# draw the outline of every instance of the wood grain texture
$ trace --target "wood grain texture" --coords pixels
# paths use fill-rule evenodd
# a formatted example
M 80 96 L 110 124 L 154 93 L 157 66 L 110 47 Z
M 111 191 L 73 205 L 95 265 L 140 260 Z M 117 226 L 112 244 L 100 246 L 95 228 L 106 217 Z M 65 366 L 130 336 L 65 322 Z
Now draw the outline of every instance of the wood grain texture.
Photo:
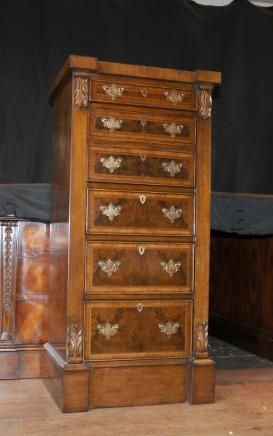
M 211 270 L 210 293 L 210 303 L 211 327 L 215 333 L 227 339 L 232 343 L 243 345 L 247 349 L 257 354 L 272 359 L 273 324 L 272 315 L 273 298 L 272 294 L 273 272 L 272 266 L 273 258 L 273 237 L 258 238 L 214 235 L 211 242 Z
M 149 233 L 166 235 L 166 234 L 189 235 L 193 233 L 193 208 L 194 199 L 192 195 L 167 195 L 164 193 L 156 193 L 139 190 L 139 192 L 134 193 L 126 191 L 111 192 L 111 190 L 89 190 L 87 195 L 88 197 L 88 227 L 87 231 L 91 233 L 125 233 L 144 234 Z M 118 210 L 116 216 L 109 216 L 109 211 L 105 210 L 110 204 L 112 209 Z
M 106 105 L 102 106 L 94 103 L 90 112 L 89 127 L 89 135 L 94 134 L 98 136 L 118 138 L 122 140 L 127 138 L 132 140 L 139 139 L 146 141 L 163 141 L 169 143 L 183 143 L 190 146 L 194 145 L 196 140 L 195 135 L 195 121 L 189 114 L 185 113 L 185 117 L 178 112 L 172 111 L 158 112 L 150 110 L 132 110 L 128 111 L 128 107 L 121 107 L 114 109 Z M 106 126 L 103 120 L 112 118 L 121 121 L 120 126 L 112 130 Z M 172 134 L 168 132 L 167 125 L 171 125 L 172 123 L 176 126 L 181 126 L 179 132 Z
M 212 398 L 203 393 L 203 387 L 198 390 L 199 377 L 208 392 L 213 392 L 212 367 L 200 370 L 201 362 L 207 362 L 207 346 L 210 166 L 211 100 L 211 82 L 220 80 L 220 74 L 211 72 L 180 72 L 163 69 L 101 62 L 94 58 L 84 58 L 71 56 L 53 83 L 52 100 L 64 126 L 56 127 L 56 179 L 59 183 L 59 202 L 55 201 L 57 222 L 52 227 L 52 236 L 56 228 L 64 230 L 63 238 L 56 232 L 64 248 L 54 246 L 55 254 L 52 272 L 56 285 L 48 309 L 61 316 L 59 321 L 55 315 L 55 335 L 51 335 L 46 350 L 61 368 L 61 384 L 57 382 L 57 397 L 65 399 L 62 389 L 66 374 L 70 373 L 69 410 L 73 410 L 73 387 L 76 382 L 76 375 L 87 362 L 90 369 L 90 386 L 103 389 L 98 405 L 149 404 L 155 402 L 179 400 L 194 396 L 196 402 Z M 107 393 L 97 370 L 102 368 L 111 383 L 115 372 L 118 386 L 135 374 L 136 379 L 129 382 L 129 395 L 122 391 L 115 394 Z M 185 393 L 187 359 L 192 359 L 194 355 L 201 360 L 196 362 L 196 383 L 190 386 L 195 392 Z M 146 385 L 152 376 L 154 387 L 134 397 L 133 391 L 142 378 Z M 180 380 L 177 388 L 170 382 L 175 373 Z M 170 393 L 165 393 L 168 383 L 172 387 Z M 158 360 L 156 365 L 151 365 L 151 359 Z M 153 376 L 151 366 L 157 367 Z M 173 364 L 174 357 L 180 361 Z
M 191 339 L 192 305 L 190 301 L 163 301 L 145 301 L 143 304 L 139 302 L 95 303 L 88 304 L 86 308 L 86 340 L 85 347 L 86 359 L 110 358 L 124 358 L 133 357 L 138 358 L 159 356 L 164 357 L 188 357 L 191 353 Z M 106 323 L 117 328 L 111 337 L 101 331 L 100 326 L 105 326 Z M 169 322 L 172 326 L 177 325 L 175 329 L 170 331 L 163 330 Z
M 180 291 L 178 292 L 192 291 L 193 269 L 192 271 L 193 255 L 193 247 L 189 244 L 179 244 L 125 243 L 93 243 L 89 242 L 87 246 L 86 279 L 86 291 L 96 293 L 108 290 L 114 292 L 122 290 L 125 295 L 131 292 L 169 292 Z M 108 258 L 113 262 L 120 262 L 118 270 L 110 275 L 101 269 L 99 262 L 107 262 Z M 168 262 L 171 260 L 180 265 L 177 271 L 171 275 L 162 268 L 161 262 Z M 144 255 L 139 253 L 139 249 L 144 249 Z
M 182 402 L 186 401 L 187 397 L 187 392 L 188 370 L 187 366 L 164 365 L 166 366 L 161 366 L 113 368 L 100 368 L 91 370 L 90 396 L 89 405 L 90 408 L 140 405 L 153 404 L 158 404 Z
M 193 186 L 194 182 L 194 157 L 192 153 L 178 153 L 151 151 L 139 148 L 126 150 L 119 147 L 113 147 L 106 142 L 104 146 L 97 146 L 93 145 L 88 148 L 88 178 L 93 181 L 99 181 L 119 183 L 159 184 L 163 186 L 169 185 L 172 186 Z M 107 167 L 107 163 L 112 159 L 115 163 L 115 167 Z M 178 169 L 172 171 L 172 165 Z

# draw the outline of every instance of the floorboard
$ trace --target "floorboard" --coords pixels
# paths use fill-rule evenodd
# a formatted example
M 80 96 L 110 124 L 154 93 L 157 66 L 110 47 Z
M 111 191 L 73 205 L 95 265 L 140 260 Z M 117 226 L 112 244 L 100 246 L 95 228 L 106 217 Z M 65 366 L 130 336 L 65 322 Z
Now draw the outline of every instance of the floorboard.
M 190 436 L 273 436 L 273 369 L 272 362 L 267 361 L 261 366 L 256 363 L 251 366 L 257 356 L 248 356 L 244 368 L 240 368 L 240 351 L 232 349 L 233 357 L 231 369 L 222 368 L 221 358 L 224 362 L 225 350 L 229 349 L 227 345 L 211 340 L 210 345 L 217 356 L 221 350 L 221 357 L 216 359 L 218 364 L 216 372 L 216 403 L 208 405 L 195 405 L 183 404 L 92 410 L 86 413 L 70 414 L 62 414 L 50 396 L 45 387 L 42 380 L 6 380 L 0 382 L 0 436 L 14 435 L 18 436 L 35 435 L 112 436 Z M 236 359 L 239 367 L 236 369 Z M 228 351 L 225 356 L 228 360 Z

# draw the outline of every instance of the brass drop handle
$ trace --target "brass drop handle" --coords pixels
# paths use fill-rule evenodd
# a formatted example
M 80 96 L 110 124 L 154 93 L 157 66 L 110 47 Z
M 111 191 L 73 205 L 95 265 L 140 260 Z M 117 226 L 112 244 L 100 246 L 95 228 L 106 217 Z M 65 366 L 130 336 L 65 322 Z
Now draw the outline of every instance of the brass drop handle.
M 177 124 L 173 122 L 171 123 L 164 123 L 162 126 L 166 133 L 170 134 L 172 138 L 176 137 L 177 135 L 181 134 L 184 128 L 184 126 L 182 125 L 177 125 Z
M 163 333 L 169 337 L 169 338 L 176 333 L 177 333 L 178 329 L 179 329 L 180 325 L 178 322 L 174 322 L 168 321 L 166 324 L 162 323 L 159 324 L 159 328 L 161 333 Z
M 100 206 L 100 210 L 102 213 L 102 215 L 104 215 L 108 217 L 109 221 L 113 221 L 115 217 L 116 217 L 121 214 L 120 213 L 122 209 L 122 206 L 119 205 L 115 206 L 111 203 L 107 204 L 109 205 L 104 205 Z
M 103 85 L 102 88 L 105 94 L 111 97 L 113 99 L 111 100 L 116 100 L 117 98 L 122 96 L 124 92 L 125 89 L 123 87 L 119 87 L 115 84 L 111 84 L 113 85 Z
M 177 272 L 178 272 L 181 266 L 181 262 L 175 262 L 171 259 L 167 262 L 162 261 L 160 264 L 163 271 L 166 271 L 169 275 L 171 278 Z
M 105 272 L 109 277 L 114 273 L 118 271 L 121 264 L 121 262 L 119 261 L 113 261 L 110 259 L 109 259 L 105 261 L 104 260 L 100 260 L 98 263 L 99 267 L 100 267 L 101 271 Z
M 183 165 L 183 164 L 174 160 L 170 160 L 172 161 L 166 161 L 162 162 L 162 166 L 164 171 L 168 173 L 169 173 L 172 178 L 176 176 L 180 171 Z
M 175 221 L 176 220 L 180 218 L 182 214 L 182 209 L 177 208 L 177 209 L 173 206 L 172 205 L 169 209 L 167 208 L 163 208 L 162 211 L 163 215 L 170 220 L 170 221 L 172 225 Z
M 119 158 L 114 158 L 112 155 L 108 157 L 102 157 L 101 156 L 100 161 L 103 167 L 107 168 L 108 170 L 111 174 L 120 167 L 122 162 L 122 158 L 118 157 Z
M 175 90 L 170 90 L 172 91 L 166 90 L 164 93 L 165 96 L 167 100 L 169 100 L 174 106 L 183 101 L 185 96 L 183 93 L 180 93 Z
M 107 321 L 103 324 L 98 324 L 97 327 L 98 333 L 106 337 L 107 340 L 109 341 L 111 337 L 115 335 L 118 332 L 119 326 L 118 324 L 111 325 L 111 323 Z
M 121 127 L 123 123 L 123 120 L 119 120 L 111 117 L 109 118 L 101 118 L 101 121 L 104 127 L 109 129 L 110 132 L 114 132 L 115 130 L 119 130 Z

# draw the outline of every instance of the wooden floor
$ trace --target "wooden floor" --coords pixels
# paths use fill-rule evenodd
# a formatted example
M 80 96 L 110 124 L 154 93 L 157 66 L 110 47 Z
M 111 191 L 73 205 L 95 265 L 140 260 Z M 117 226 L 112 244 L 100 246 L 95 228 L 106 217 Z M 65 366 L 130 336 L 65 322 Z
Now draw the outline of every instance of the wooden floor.
M 217 369 L 216 403 L 210 405 L 192 406 L 187 403 L 182 404 L 128 408 L 100 409 L 78 414 L 62 414 L 51 398 L 44 385 L 42 380 L 9 380 L 0 382 L 0 436 L 14 435 L 18 436 L 31 435 L 116 436 L 130 435 L 139 436 L 151 435 L 162 436 L 185 436 L 189 435 L 198 436 L 211 435 L 222 436 L 255 436 L 273 435 L 273 368 L 256 368 L 254 369 L 235 369 L 229 370 Z

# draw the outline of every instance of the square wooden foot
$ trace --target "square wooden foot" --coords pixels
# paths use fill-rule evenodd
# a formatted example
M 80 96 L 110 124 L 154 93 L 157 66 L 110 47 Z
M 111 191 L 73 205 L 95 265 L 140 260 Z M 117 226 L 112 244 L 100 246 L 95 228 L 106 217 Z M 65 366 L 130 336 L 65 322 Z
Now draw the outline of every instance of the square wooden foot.
M 47 368 L 46 373 L 46 377 L 44 380 L 46 386 L 49 392 L 60 408 L 62 412 L 78 412 L 87 411 L 89 408 L 89 369 L 82 364 L 73 364 L 61 366 L 59 364 L 51 354 L 49 354 L 47 348 L 46 359 Z
M 190 384 L 189 389 L 189 402 L 192 404 L 200 404 L 213 403 L 215 400 L 215 362 L 210 359 L 197 359 L 193 361 L 191 368 Z

